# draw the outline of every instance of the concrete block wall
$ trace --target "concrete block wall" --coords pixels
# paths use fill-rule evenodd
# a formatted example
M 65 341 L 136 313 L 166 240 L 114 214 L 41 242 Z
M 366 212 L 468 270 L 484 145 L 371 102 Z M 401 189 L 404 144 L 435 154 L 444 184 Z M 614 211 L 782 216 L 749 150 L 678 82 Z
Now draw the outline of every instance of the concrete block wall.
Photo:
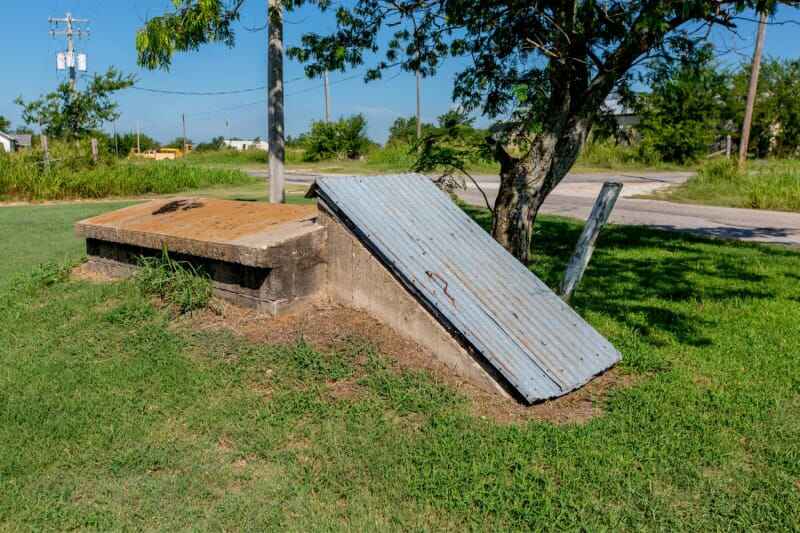
M 487 391 L 510 397 L 509 393 L 502 387 L 493 369 L 469 353 L 416 299 L 328 208 L 320 201 L 318 223 L 327 228 L 327 291 L 330 299 L 343 305 L 363 310 L 406 337 L 429 350 L 437 359 L 460 377 Z

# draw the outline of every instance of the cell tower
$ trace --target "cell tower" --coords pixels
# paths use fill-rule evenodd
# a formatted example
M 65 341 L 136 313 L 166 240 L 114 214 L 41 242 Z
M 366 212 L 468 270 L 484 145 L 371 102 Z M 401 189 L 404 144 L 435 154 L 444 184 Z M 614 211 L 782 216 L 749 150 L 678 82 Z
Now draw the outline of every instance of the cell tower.
M 59 52 L 56 57 L 58 70 L 68 70 L 70 87 L 74 91 L 77 78 L 77 72 L 85 72 L 87 69 L 87 57 L 85 53 L 77 53 L 74 46 L 74 39 L 79 38 L 88 37 L 89 33 L 88 29 L 79 28 L 82 25 L 88 25 L 89 20 L 75 18 L 67 11 L 65 18 L 58 18 L 50 17 L 48 20 L 52 27 L 49 32 L 52 37 L 63 35 L 67 38 L 67 50 L 63 52 Z M 65 29 L 60 28 L 63 23 Z

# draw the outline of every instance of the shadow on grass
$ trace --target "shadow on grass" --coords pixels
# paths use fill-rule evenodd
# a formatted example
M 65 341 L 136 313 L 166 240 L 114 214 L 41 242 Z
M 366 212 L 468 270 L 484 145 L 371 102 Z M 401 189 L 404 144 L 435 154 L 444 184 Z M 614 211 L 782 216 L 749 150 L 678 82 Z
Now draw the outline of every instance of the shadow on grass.
M 657 230 L 636 226 L 611 226 L 603 228 L 592 260 L 572 303 L 579 312 L 594 312 L 610 317 L 642 334 L 650 344 L 662 345 L 665 332 L 683 345 L 706 346 L 712 342 L 703 334 L 716 319 L 700 311 L 703 303 L 740 299 L 763 299 L 776 297 L 774 288 L 770 288 L 769 277 L 753 267 L 753 259 L 783 258 L 797 253 L 781 248 L 710 240 L 691 235 Z M 582 229 L 582 223 L 558 217 L 542 216 L 537 219 L 533 241 L 534 253 L 529 268 L 551 287 L 557 287 Z M 487 210 L 462 206 L 469 215 L 487 230 L 491 231 L 491 218 Z

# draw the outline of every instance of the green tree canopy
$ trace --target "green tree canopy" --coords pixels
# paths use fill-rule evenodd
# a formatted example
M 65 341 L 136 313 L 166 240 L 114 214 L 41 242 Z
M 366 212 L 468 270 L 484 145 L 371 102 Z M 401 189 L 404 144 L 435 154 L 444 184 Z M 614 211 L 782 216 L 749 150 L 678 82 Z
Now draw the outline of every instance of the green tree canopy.
M 344 117 L 335 122 L 316 121 L 312 123 L 311 129 L 304 139 L 305 159 L 309 161 L 315 161 L 334 158 L 339 159 L 356 159 L 365 154 L 371 143 L 366 134 L 367 122 L 363 115 L 359 114 L 348 117 Z
M 0 131 L 7 132 L 9 132 L 11 127 L 11 122 L 4 116 L 0 115 Z
M 714 59 L 712 46 L 702 46 L 687 51 L 679 61 L 657 60 L 644 76 L 651 90 L 635 97 L 634 108 L 641 118 L 638 128 L 642 136 L 643 149 L 655 151 L 665 161 L 682 163 L 693 160 L 709 152 L 709 147 L 722 135 L 729 91 L 729 75 L 719 69 Z
M 796 156 L 800 150 L 800 60 L 783 60 L 768 58 L 762 65 L 760 74 L 751 134 L 750 148 L 759 158 L 770 155 L 782 157 Z M 741 124 L 743 117 L 750 72 L 749 65 L 743 65 L 734 78 L 730 100 L 731 114 L 735 117 L 736 125 Z M 736 130 L 735 137 L 740 133 Z
M 499 0 L 491 3 L 472 0 L 441 0 L 402 2 L 391 0 L 357 0 L 347 3 L 333 3 L 328 0 L 287 0 L 278 5 L 290 10 L 307 3 L 335 11 L 335 29 L 325 34 L 309 31 L 297 46 L 288 47 L 288 55 L 306 63 L 306 74 L 315 78 L 324 72 L 359 67 L 379 54 L 366 73 L 366 80 L 379 78 L 386 69 L 398 68 L 430 77 L 447 58 L 458 58 L 466 65 L 455 77 L 452 96 L 466 112 L 477 111 L 504 124 L 488 139 L 502 171 L 492 230 L 496 239 L 521 260 L 528 260 L 534 219 L 542 203 L 574 163 L 608 96 L 630 84 L 634 69 L 656 56 L 676 55 L 687 48 L 686 44 L 704 41 L 712 27 L 735 28 L 739 14 L 749 9 L 773 13 L 777 4 L 799 5 L 798 1 L 754 0 L 577 0 L 570 2 L 547 0 Z M 150 20 L 136 35 L 140 64 L 150 68 L 168 68 L 174 52 L 192 50 L 207 42 L 234 43 L 234 24 L 245 0 L 174 0 L 175 10 Z
M 118 106 L 112 99 L 113 93 L 131 86 L 134 82 L 134 76 L 122 74 L 111 66 L 105 74 L 95 74 L 89 82 L 84 90 L 73 90 L 67 82 L 58 85 L 57 90 L 36 100 L 25 102 L 20 95 L 15 102 L 22 107 L 22 117 L 26 124 L 39 125 L 44 133 L 50 136 L 60 138 L 81 138 L 100 128 L 104 123 L 115 120 L 119 117 Z
M 417 141 L 416 132 L 417 128 L 416 117 L 412 116 L 407 118 L 399 117 L 391 124 L 389 131 L 389 137 L 386 144 L 393 145 L 402 144 L 411 145 Z M 422 132 L 423 136 L 430 132 L 434 125 L 422 122 Z
M 130 154 L 137 146 L 137 132 L 128 132 L 123 134 L 118 134 L 116 140 L 116 146 L 113 138 L 109 144 L 110 146 L 110 151 L 118 148 L 120 156 L 124 157 Z M 159 143 L 151 137 L 143 133 L 140 132 L 138 142 L 142 152 L 157 149 L 160 147 Z

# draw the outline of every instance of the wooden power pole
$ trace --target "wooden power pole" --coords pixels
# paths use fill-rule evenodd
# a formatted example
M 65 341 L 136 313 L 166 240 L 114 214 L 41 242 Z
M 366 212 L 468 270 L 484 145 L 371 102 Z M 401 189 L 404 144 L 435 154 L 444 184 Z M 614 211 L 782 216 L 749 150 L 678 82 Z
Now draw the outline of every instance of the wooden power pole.
M 418 69 L 416 72 L 416 133 L 417 139 L 420 139 L 422 135 L 421 102 L 421 75 Z
M 330 123 L 330 106 L 329 83 L 328 74 L 327 69 L 324 73 L 324 119 L 326 123 Z
M 183 153 L 185 156 L 188 152 L 188 144 L 186 134 L 186 126 L 185 115 L 183 112 L 181 115 L 182 124 L 183 148 Z
M 268 69 L 268 129 L 270 196 L 270 203 L 285 203 L 284 176 L 285 148 L 284 131 L 284 99 L 283 76 L 283 25 L 281 0 L 268 0 Z
M 749 145 L 749 139 L 752 122 L 752 118 L 757 91 L 761 59 L 763 48 L 767 18 L 767 13 L 761 13 L 760 15 L 755 48 L 752 63 L 745 111 L 739 148 L 739 156 L 738 163 L 739 167 L 743 167 L 746 162 Z

